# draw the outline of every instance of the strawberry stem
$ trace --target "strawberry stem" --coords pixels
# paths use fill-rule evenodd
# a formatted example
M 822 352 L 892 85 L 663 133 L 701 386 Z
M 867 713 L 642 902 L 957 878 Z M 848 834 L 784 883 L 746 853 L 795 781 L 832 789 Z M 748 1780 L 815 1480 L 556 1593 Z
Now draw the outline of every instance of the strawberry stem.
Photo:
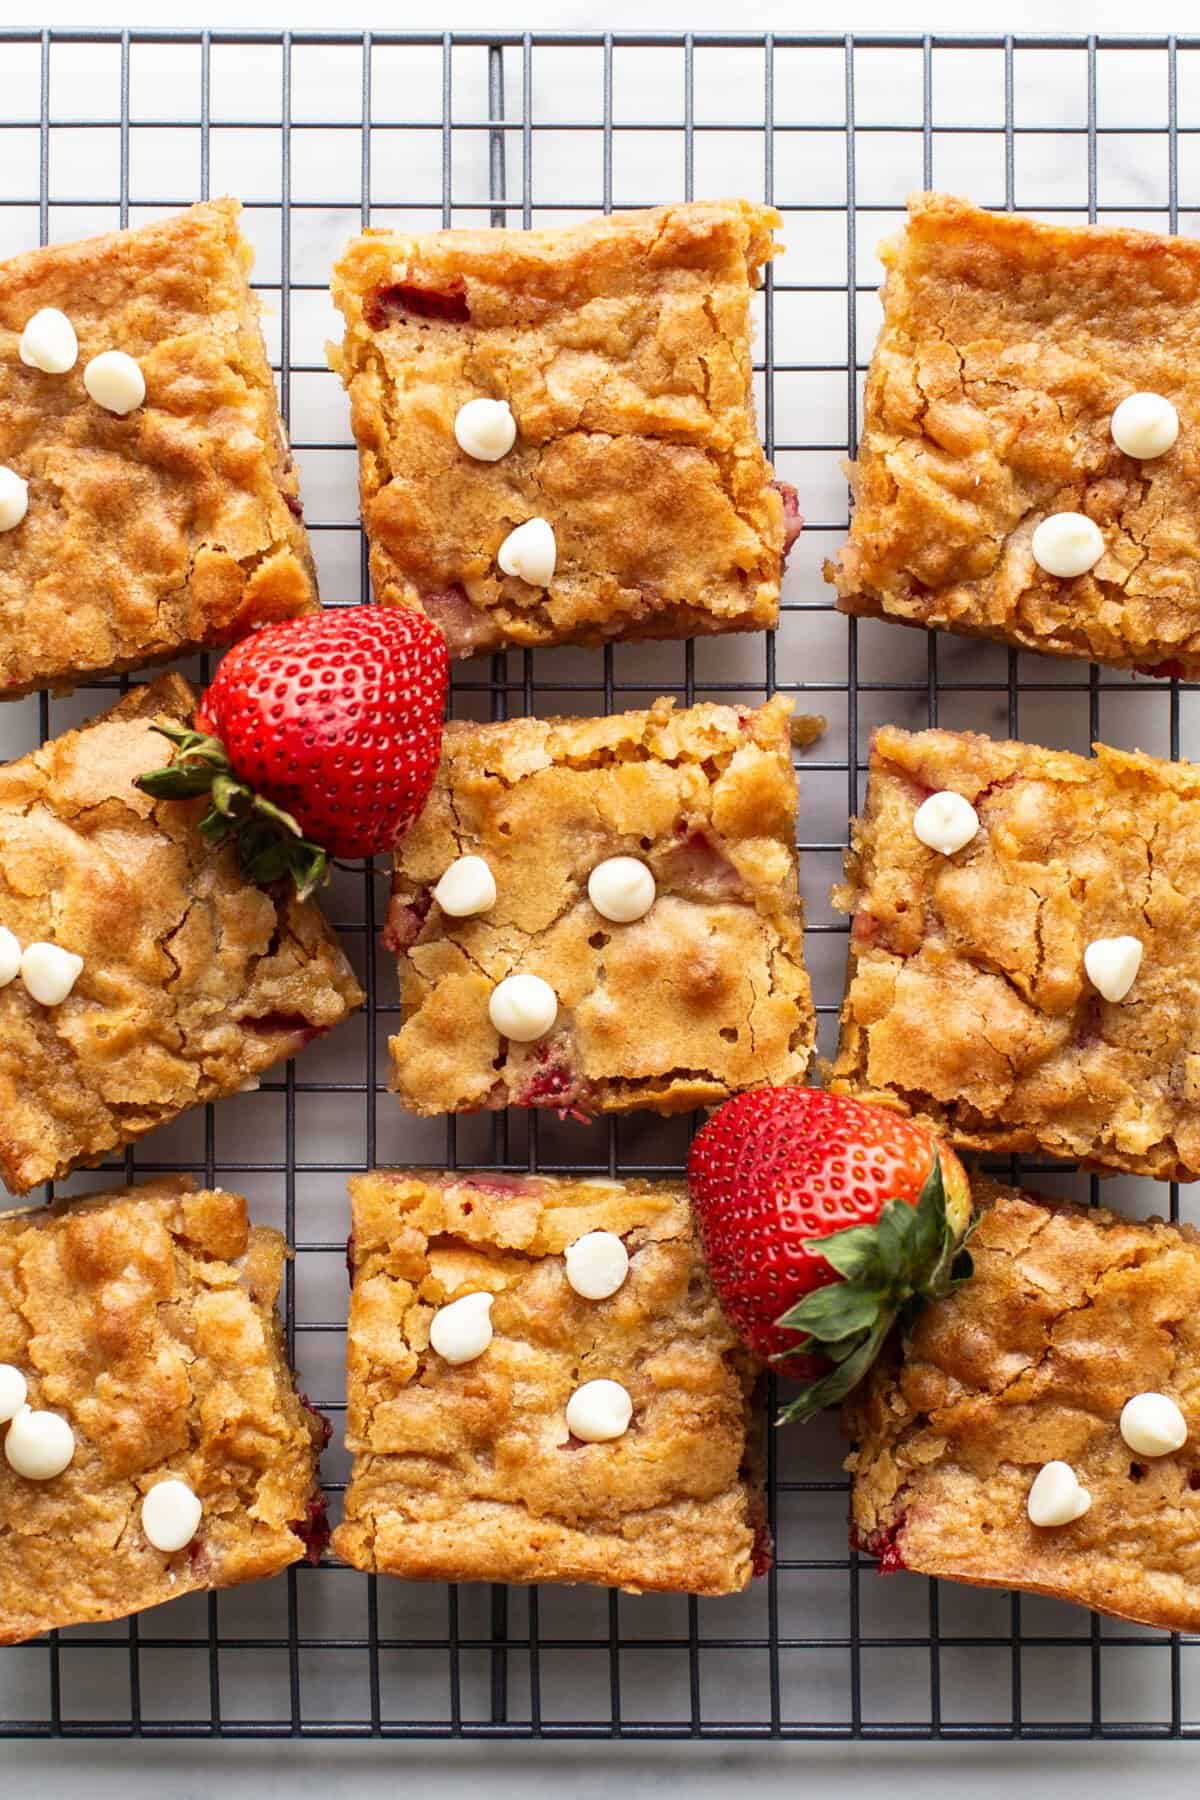
M 885 1203 L 874 1225 L 853 1227 L 810 1242 L 809 1248 L 822 1254 L 842 1279 L 813 1291 L 776 1321 L 779 1326 L 804 1333 L 799 1345 L 771 1360 L 783 1360 L 800 1350 L 824 1356 L 832 1366 L 827 1373 L 804 1386 L 779 1415 L 777 1424 L 806 1419 L 843 1399 L 868 1371 L 897 1321 L 908 1323 L 921 1304 L 944 1297 L 971 1277 L 974 1265 L 965 1245 L 975 1222 L 973 1218 L 960 1239 L 948 1219 L 940 1156 L 936 1153 L 915 1207 L 898 1198 Z
M 305 838 L 295 818 L 236 777 L 221 739 L 177 723 L 163 721 L 152 726 L 176 747 L 171 764 L 138 777 L 134 785 L 156 799 L 185 800 L 207 794 L 210 802 L 197 827 L 206 842 L 216 848 L 232 840 L 236 846 L 242 871 L 255 884 L 268 886 L 290 875 L 299 900 L 307 899 L 328 877 L 329 859 L 324 848 Z

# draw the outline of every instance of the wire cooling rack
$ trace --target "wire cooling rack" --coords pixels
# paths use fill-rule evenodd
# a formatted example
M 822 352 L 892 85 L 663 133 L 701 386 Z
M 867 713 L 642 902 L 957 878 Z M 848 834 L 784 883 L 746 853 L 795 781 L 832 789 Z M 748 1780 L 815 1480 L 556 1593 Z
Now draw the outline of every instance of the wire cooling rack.
M 997 207 L 1194 231 L 1200 200 L 1200 38 L 1028 38 L 172 32 L 2 31 L 0 43 L 0 255 L 156 216 L 213 192 L 242 197 L 327 603 L 353 603 L 367 595 L 347 413 L 323 349 L 338 327 L 326 293 L 330 263 L 362 224 L 551 224 L 611 208 L 734 192 L 775 202 L 789 251 L 769 275 L 758 306 L 757 400 L 767 445 L 810 520 L 794 554 L 775 636 L 504 656 L 459 667 L 453 705 L 460 716 L 613 710 L 669 691 L 683 700 L 784 690 L 827 717 L 826 735 L 802 758 L 802 844 L 809 950 L 825 1051 L 831 1049 L 844 960 L 844 928 L 828 905 L 874 724 L 936 721 L 1083 750 L 1096 737 L 1176 756 L 1200 751 L 1196 692 L 835 615 L 818 571 L 847 528 L 840 458 L 855 441 L 860 382 L 877 321 L 875 242 L 898 223 L 906 191 L 935 184 Z M 0 1653 L 0 1734 L 109 1736 L 1146 1737 L 1200 1735 L 1199 1641 L 1122 1625 L 1059 1604 L 876 1573 L 846 1547 L 846 1485 L 833 1421 L 769 1439 L 768 1470 L 777 1567 L 745 1596 L 717 1601 L 567 1589 L 448 1588 L 369 1579 L 331 1563 L 216 1596 L 192 1596 L 118 1625 L 69 1630 Z M 590 1128 L 536 1116 L 413 1122 L 383 1090 L 384 1041 L 397 1013 L 395 968 L 374 946 L 386 886 L 381 872 L 337 875 L 328 903 L 370 993 L 365 1013 L 262 1088 L 162 1130 L 113 1167 L 63 1185 L 76 1192 L 153 1172 L 186 1170 L 248 1193 L 257 1218 L 283 1226 L 298 1252 L 286 1287 L 286 1325 L 303 1383 L 336 1425 L 323 1470 L 335 1516 L 348 1469 L 341 1442 L 347 1175 L 377 1164 L 410 1162 L 635 1173 L 678 1171 L 686 1154 L 688 1123 L 639 1116 Z M 0 709 L 0 754 L 17 754 L 109 704 L 116 681 Z M 1163 1205 L 1164 1189 L 1120 1179 L 1105 1196 L 1142 1213 Z M 1095 1198 L 1095 1183 L 1038 1168 L 1039 1185 Z

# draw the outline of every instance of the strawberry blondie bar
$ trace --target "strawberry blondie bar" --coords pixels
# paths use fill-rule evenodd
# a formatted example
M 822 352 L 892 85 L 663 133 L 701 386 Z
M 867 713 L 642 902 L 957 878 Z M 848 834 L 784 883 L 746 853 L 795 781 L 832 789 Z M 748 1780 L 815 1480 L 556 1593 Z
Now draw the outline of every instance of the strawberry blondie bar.
M 862 441 L 851 474 L 855 505 L 849 542 L 828 573 L 847 612 L 999 639 L 1024 648 L 1168 674 L 1200 675 L 1200 393 L 1195 376 L 1200 296 L 1200 243 L 1110 227 L 1067 228 L 985 211 L 937 193 L 913 198 L 906 230 L 885 245 L 884 321 L 867 380 Z M 1136 394 L 1164 429 L 1131 431 L 1126 403 Z M 1063 561 L 1050 539 L 1066 534 L 1068 555 Z
M 325 1532 L 316 1463 L 328 1426 L 296 1394 L 275 1306 L 286 1252 L 279 1232 L 248 1225 L 245 1200 L 220 1190 L 196 1191 L 184 1180 L 163 1180 L 56 1207 L 0 1216 L 0 1643 L 16 1643 L 56 1627 L 120 1618 L 191 1591 L 219 1588 L 273 1574 L 317 1550 Z
M 394 884 L 385 942 L 399 954 L 404 1018 L 391 1043 L 394 1086 L 406 1108 L 425 1115 L 518 1105 L 594 1113 L 646 1107 L 668 1113 L 713 1104 L 750 1085 L 803 1080 L 813 1043 L 814 1017 L 804 964 L 795 846 L 796 786 L 789 741 L 790 702 L 778 696 L 759 710 L 708 704 L 682 710 L 663 699 L 648 711 L 591 719 L 522 719 L 490 725 L 448 724 L 439 776 L 423 816 L 396 849 Z
M 155 801 L 133 786 L 136 777 L 166 761 L 164 739 L 152 729 L 156 720 L 191 721 L 195 703 L 186 682 L 164 675 L 148 688 L 135 689 L 108 713 L 0 770 L 0 1174 L 14 1193 L 100 1159 L 196 1104 L 234 1092 L 344 1018 L 363 998 L 350 968 L 315 904 L 298 902 L 289 890 L 256 888 L 240 875 L 233 847 L 211 849 L 195 828 L 204 801 Z
M 1192 1229 L 1060 1204 L 979 1180 L 982 1219 L 971 1245 L 976 1275 L 953 1295 L 924 1309 L 896 1353 L 880 1362 L 845 1406 L 845 1429 L 854 1442 L 852 1513 L 856 1539 L 889 1570 L 902 1568 L 985 1586 L 1013 1587 L 1054 1596 L 1162 1629 L 1194 1632 L 1200 1628 L 1200 1418 L 1196 1396 L 1200 1349 L 1200 1239 Z M 1071 1502 L 1049 1517 L 1030 1490 L 1050 1462 Z M 1148 1401 L 1177 1428 L 1148 1442 L 1133 1415 Z
M 1196 1002 L 1200 951 L 1191 923 L 1200 900 L 1200 767 L 1097 746 L 1095 758 L 940 730 L 911 733 L 887 726 L 873 738 L 864 815 L 854 826 L 845 885 L 834 898 L 852 917 L 849 974 L 832 1087 L 903 1111 L 960 1144 L 986 1151 L 1039 1151 L 1134 1173 L 1194 1180 L 1200 1173 L 1200 1031 Z
M 0 699 L 44 685 L 63 687 L 101 672 L 134 668 L 237 638 L 265 621 L 311 610 L 317 605 L 315 574 L 301 515 L 297 479 L 280 420 L 273 380 L 248 279 L 251 251 L 239 231 L 237 202 L 219 199 L 134 230 L 29 252 L 0 265 Z
M 604 218 L 554 231 L 449 230 L 422 237 L 370 231 L 350 244 L 335 272 L 332 292 L 345 320 L 344 342 L 329 353 L 350 394 L 373 585 L 380 602 L 421 607 L 442 626 L 454 655 L 500 648 L 764 629 L 777 622 L 783 554 L 800 527 L 794 490 L 774 482 L 756 433 L 751 393 L 750 297 L 773 253 L 774 209 L 730 201 L 679 205 Z
M 416 1579 L 575 1582 L 709 1594 L 739 1591 L 770 1562 L 750 1405 L 755 1372 L 710 1288 L 683 1182 L 468 1175 L 416 1170 L 372 1173 L 352 1180 L 348 1446 L 356 1459 L 334 1550 L 356 1567 Z

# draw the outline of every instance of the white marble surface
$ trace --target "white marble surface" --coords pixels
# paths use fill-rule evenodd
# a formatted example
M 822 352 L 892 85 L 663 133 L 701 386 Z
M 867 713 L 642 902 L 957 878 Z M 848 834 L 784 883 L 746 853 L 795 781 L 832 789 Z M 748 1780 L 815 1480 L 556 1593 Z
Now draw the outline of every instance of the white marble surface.
M 782 1794 L 806 1782 L 820 1795 L 849 1791 L 877 1800 L 903 1786 L 927 1794 L 1007 1795 L 1022 1773 L 1049 1793 L 1115 1796 L 1135 1780 L 1153 1782 L 1192 1769 L 1193 1749 L 1168 1745 L 895 1743 L 862 1745 L 362 1744 L 8 1743 L 0 1751 L 7 1791 L 24 1795 L 40 1782 L 63 1794 L 205 1796 L 222 1791 L 239 1800 L 285 1785 L 299 1796 L 368 1796 L 405 1788 L 438 1796 L 568 1789 L 582 1797 L 610 1793 L 615 1783 L 638 1795 L 675 1792 L 684 1780 L 696 1795 L 725 1795 L 750 1773 L 765 1792 Z M 1161 31 L 1184 26 L 1184 10 L 1148 0 L 1135 11 L 1114 1 L 1018 0 L 972 6 L 933 0 L 924 8 L 850 0 L 836 15 L 809 0 L 790 6 L 771 0 L 661 2 L 651 10 L 640 0 L 556 4 L 529 0 L 520 18 L 468 0 L 449 0 L 447 24 L 474 26 L 820 30 Z M 207 0 L 204 25 L 400 27 L 431 22 L 418 9 L 366 2 L 335 21 L 327 0 Z M 1162 199 L 1163 175 L 1158 144 L 1129 137 L 1103 145 L 1104 197 L 1135 212 Z M 1102 86 L 1103 115 L 1111 121 L 1143 122 L 1163 117 L 1162 58 L 1112 58 Z M 1031 60 L 1021 96 L 1036 123 L 1080 122 L 1079 67 Z M 1018 201 L 1025 185 L 1042 207 L 1077 203 L 1081 193 L 1078 138 L 1042 148 L 1040 163 L 1018 169 Z M 963 139 L 937 146 L 935 176 L 991 199 L 998 176 L 993 141 Z M 962 61 L 948 68 L 935 98 L 939 117 L 967 119 L 995 101 L 994 70 Z M 815 390 L 782 397 L 778 432 L 798 439 L 841 435 L 840 394 Z M 1087 732 L 1077 697 L 1050 694 L 1023 701 L 1023 735 L 1076 745 Z M 1104 735 L 1161 749 L 1163 706 L 1121 693 L 1105 700 Z M 793 470 L 808 511 L 836 520 L 845 501 L 834 456 L 798 458 Z M 865 143 L 859 174 L 890 206 L 917 182 L 907 139 L 874 161 Z M 864 664 L 907 674 L 924 669 L 924 645 L 917 635 L 863 633 Z M 845 830 L 845 783 L 809 783 L 806 834 L 838 841 Z M 1106 1679 L 1130 1679 L 1128 1705 L 1161 1705 L 1160 1666 L 1151 1692 L 1137 1689 L 1154 1654 L 1137 1653 L 1122 1663 L 1119 1650 L 1105 1657 Z M 346 468 L 324 467 L 314 457 L 303 469 L 310 510 L 345 506 Z M 1073 1692 L 1072 1650 L 1025 1675 L 1028 1704 Z M 196 24 L 198 10 L 177 0 L 130 0 L 123 24 Z M 875 1694 L 886 1718 L 890 1682 L 901 1714 L 928 1676 L 917 1652 L 908 1668 L 880 1674 Z M 784 179 L 810 184 L 836 180 L 839 148 L 808 144 L 803 170 L 784 171 Z M 996 1716 L 1006 1716 L 1008 1674 L 1005 1653 L 971 1674 L 973 1696 L 994 1685 Z M 837 623 L 824 620 L 802 651 L 810 667 L 838 666 Z M 48 22 L 61 25 L 114 23 L 108 8 L 59 0 Z M 1200 171 L 1186 154 L 1181 164 L 1184 229 L 1196 229 L 1191 209 L 1200 210 Z M 866 104 L 912 103 L 907 69 L 892 96 L 886 75 L 862 88 Z M 968 700 L 947 722 L 996 727 L 1000 702 Z M 31 720 L 10 708 L 0 719 L 0 750 L 22 749 Z M 949 670 L 992 668 L 991 651 L 950 646 L 942 666 Z M 835 945 L 817 940 L 815 977 L 836 990 Z M 806 545 L 793 583 L 816 583 L 816 564 L 828 543 Z M 670 185 L 652 142 L 638 179 Z M 323 577 L 337 581 L 346 569 L 334 545 L 322 545 Z M 813 313 L 791 327 L 818 337 L 838 325 Z M 810 905 L 821 907 L 831 869 L 811 870 Z M 1184 718 L 1185 748 L 1200 754 L 1200 721 L 1187 709 Z M 244 192 L 256 179 L 252 158 L 223 183 Z M 317 345 L 328 322 L 318 307 L 302 329 Z M 832 1438 L 811 1452 L 823 1471 L 836 1465 Z M 1142 1186 L 1122 1183 L 1122 1197 L 1136 1207 L 1150 1203 Z M 874 315 L 869 297 L 861 307 L 863 342 L 869 341 Z M 809 1672 L 836 1690 L 845 1677 L 836 1669 Z M 697 188 L 726 184 L 716 168 L 697 175 Z M 845 753 L 844 729 L 831 706 L 832 742 Z M 904 1629 L 904 1605 L 900 1609 L 877 1628 Z M 784 636 L 780 656 L 800 654 L 799 644 Z M 330 1708 L 337 1710 L 337 1672 L 330 1671 Z M 859 273 L 868 281 L 873 263 L 867 248 Z M 908 1628 L 923 1629 L 923 1599 Z M 4 16 L 18 16 L 12 0 L 0 0 Z M 316 1369 L 328 1388 L 336 1374 Z
M 6 1 L 2 16 L 12 22 L 64 25 L 161 25 L 319 28 L 337 24 L 348 29 L 529 28 L 575 30 L 721 30 L 938 32 L 1136 33 L 1181 32 L 1190 29 L 1186 7 L 1163 0 L 1146 0 L 1134 10 L 1122 0 L 990 0 L 968 5 L 961 0 L 932 0 L 918 9 L 908 0 L 851 0 L 835 10 L 814 0 L 743 0 L 733 9 L 719 0 L 657 0 L 653 8 L 635 0 L 611 0 L 602 8 L 590 0 L 558 5 L 555 0 L 528 0 L 519 12 L 504 12 L 489 0 L 454 0 L 436 18 L 419 8 L 390 5 L 384 0 L 365 0 L 337 15 L 324 0 L 213 0 L 203 7 L 180 0 L 133 0 L 122 9 L 89 0 L 60 0 L 42 16 Z
M 1043 1800 L 1115 1800 L 1119 1794 L 1182 1791 L 1194 1778 L 1195 1746 L 1130 1744 L 846 1744 L 842 1745 L 630 1744 L 337 1744 L 283 1742 L 275 1744 L 15 1744 L 4 1749 L 4 1778 L 21 1800 L 37 1791 L 64 1800 L 289 1800 L 529 1800 L 534 1793 L 542 1800 L 613 1800 L 614 1794 L 680 1800 L 729 1800 L 749 1780 L 767 1800 L 913 1800 L 1011 1800 L 1016 1786 L 1028 1782 Z

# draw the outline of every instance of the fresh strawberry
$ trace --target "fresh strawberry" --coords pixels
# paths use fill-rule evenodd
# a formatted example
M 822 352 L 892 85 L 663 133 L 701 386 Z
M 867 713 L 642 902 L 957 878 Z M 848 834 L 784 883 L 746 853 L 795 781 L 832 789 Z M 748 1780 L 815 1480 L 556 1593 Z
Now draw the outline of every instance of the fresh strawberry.
M 210 843 L 236 838 L 245 874 L 261 884 L 291 873 L 303 898 L 326 876 L 329 858 L 387 853 L 414 821 L 428 797 L 439 760 L 448 672 L 447 646 L 439 628 L 417 611 L 369 605 L 288 620 L 260 629 L 229 652 L 200 702 L 194 729 L 161 723 L 157 728 L 177 746 L 174 763 L 140 778 L 138 785 L 153 796 L 177 799 L 208 793 L 212 802 L 199 827 Z
M 880 1107 L 805 1087 L 755 1089 L 728 1102 L 705 1125 L 692 1143 L 688 1171 L 689 1188 L 714 1286 L 731 1321 L 752 1350 L 808 1384 L 779 1419 L 805 1418 L 847 1394 L 875 1358 L 896 1319 L 917 1302 L 942 1296 L 971 1275 L 970 1257 L 962 1247 L 971 1223 L 971 1197 L 966 1175 L 955 1153 L 922 1128 Z

